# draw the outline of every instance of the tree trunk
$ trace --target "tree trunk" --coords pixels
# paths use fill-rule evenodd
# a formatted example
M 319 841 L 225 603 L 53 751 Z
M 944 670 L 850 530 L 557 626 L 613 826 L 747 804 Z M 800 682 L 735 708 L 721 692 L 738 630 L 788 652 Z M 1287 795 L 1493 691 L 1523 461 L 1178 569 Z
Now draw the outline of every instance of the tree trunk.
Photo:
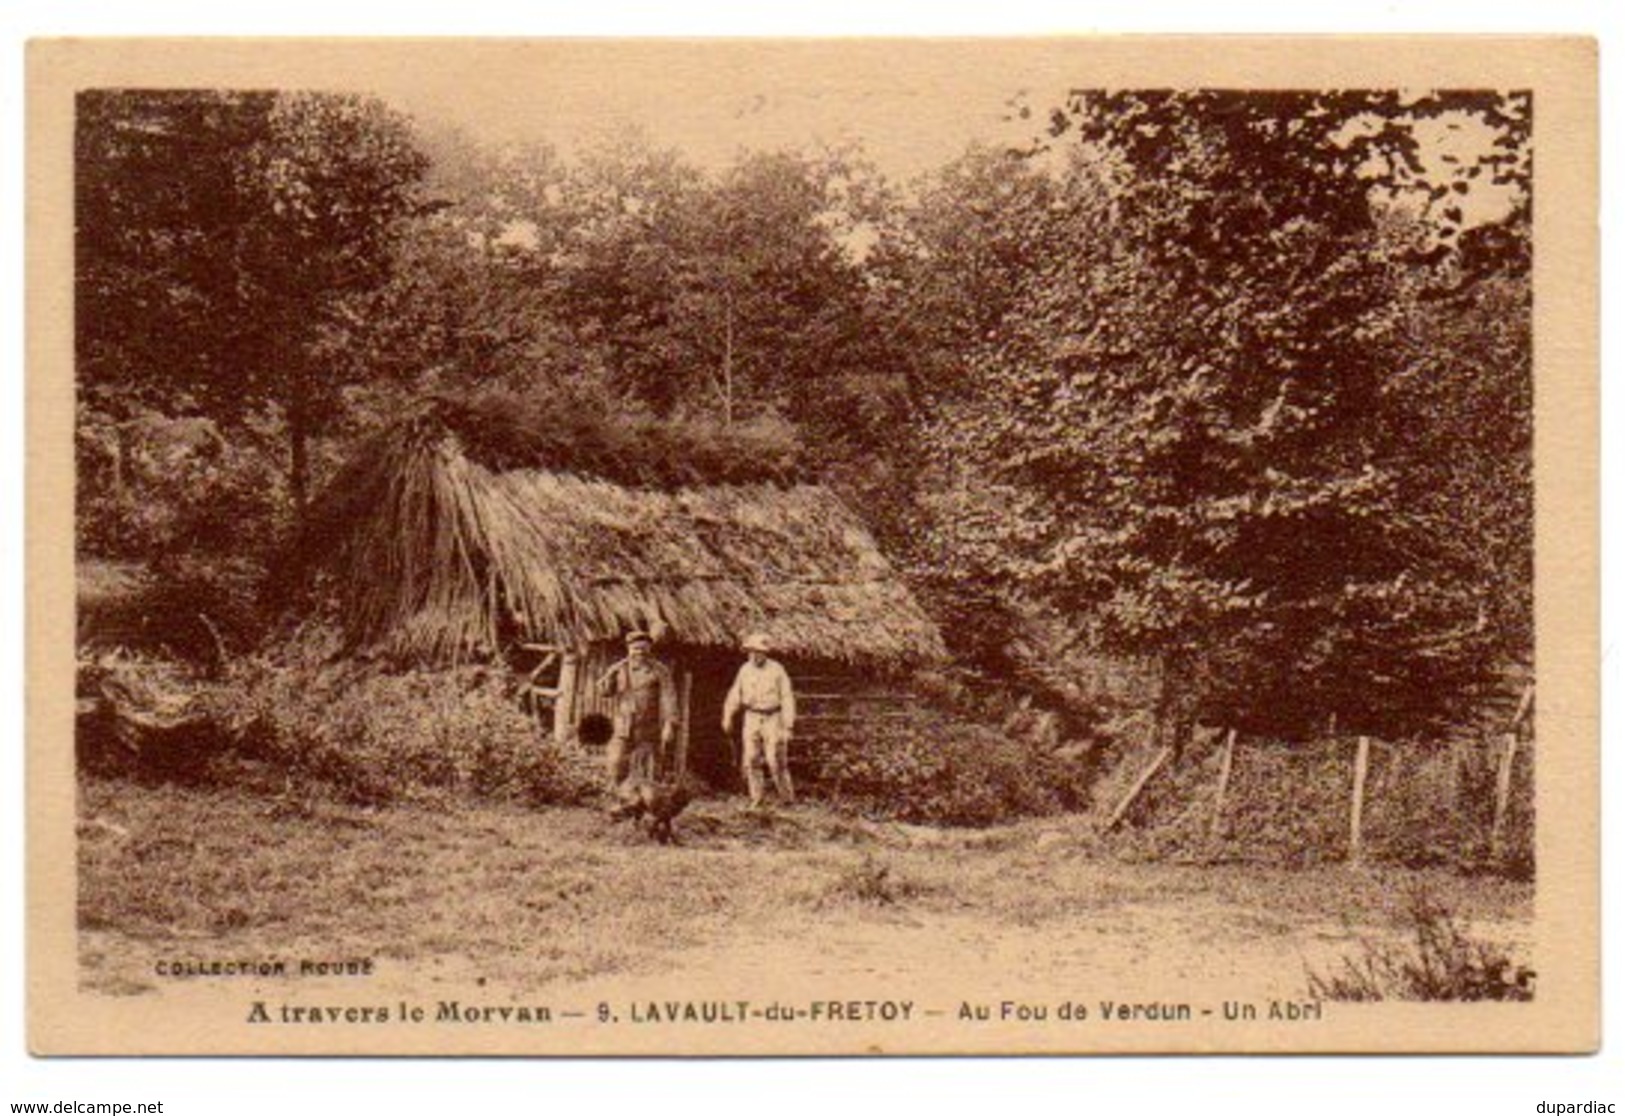
M 1171 650 L 1163 653 L 1160 660 L 1160 678 L 1159 695 L 1155 713 L 1155 738 L 1158 744 L 1169 749 L 1173 760 L 1178 760 L 1194 734 L 1194 707 L 1191 689 L 1193 678 L 1193 662 L 1189 651 Z

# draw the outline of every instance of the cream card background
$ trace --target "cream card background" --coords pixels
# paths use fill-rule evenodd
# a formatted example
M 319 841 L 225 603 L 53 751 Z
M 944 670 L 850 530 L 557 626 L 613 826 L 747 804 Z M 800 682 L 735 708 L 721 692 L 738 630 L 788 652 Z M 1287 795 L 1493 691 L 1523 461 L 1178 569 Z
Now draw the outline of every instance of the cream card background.
M 1271 1071 L 1271 1079 L 1281 1084 L 1288 1084 L 1294 1079 L 1306 1079 L 1305 1075 L 1310 1065 L 1305 1062 L 1295 1062 L 1295 1064 L 1273 1064 L 1279 1068 L 1279 1072 Z M 1569 880 L 1557 879 L 1553 885 L 1557 887 L 1558 902 L 1569 902 L 1576 897 L 1581 897 L 1586 889 L 1586 882 L 1582 879 L 1573 879 Z M 1583 457 L 1588 447 L 1584 447 L 1584 438 L 1577 441 L 1568 435 L 1564 434 L 1560 436 L 1560 441 L 1554 451 L 1548 445 L 1536 453 L 1545 453 L 1545 460 L 1550 460 L 1550 455 L 1554 453 L 1577 452 Z M 1575 775 L 1579 777 L 1569 785 L 1557 792 L 1563 795 L 1558 801 L 1575 801 L 1575 795 L 1582 800 L 1588 791 L 1588 784 L 1584 779 L 1585 771 L 1580 769 Z M 1578 412 L 1576 418 L 1582 427 L 1588 421 L 1589 413 L 1589 401 L 1582 398 L 1578 402 Z M 1565 622 L 1586 622 L 1586 611 L 1582 603 Z M 734 1067 L 734 1072 L 758 1079 L 759 1071 L 748 1070 L 743 1067 Z M 1571 284 L 1565 284 L 1562 289 L 1569 292 L 1578 292 L 1583 295 L 1583 276 L 1581 276 L 1581 286 L 1576 287 Z M 1540 181 L 1544 187 L 1550 167 L 1543 163 L 1540 169 Z M 1569 253 L 1562 253 L 1548 252 L 1547 258 L 1552 259 L 1552 255 L 1558 255 L 1568 262 L 1572 262 L 1576 259 Z M 1537 140 L 1537 158 L 1545 158 L 1545 140 Z M 1544 1092 L 1551 1093 L 1553 1098 L 1557 1098 L 1558 1093 L 1562 1093 L 1563 1097 L 1569 1097 L 1565 1087 L 1559 1086 L 1556 1092 L 1552 1092 L 1552 1088 L 1548 1088 Z M 251 1106 L 254 1101 L 255 1097 L 246 1097 L 240 1093 L 236 1099 Z M 1576 294 L 1570 305 L 1579 304 L 1579 309 L 1583 309 L 1584 299 Z M 1542 253 L 1550 249 L 1545 240 L 1540 239 L 1540 235 L 1537 231 L 1537 241 L 1542 247 Z M 1516 1106 L 1513 1111 L 1532 1111 L 1532 1099 L 1526 1109 L 1523 1105 Z M 1547 396 L 1547 409 L 1542 410 L 1542 422 L 1545 422 L 1545 414 L 1549 413 L 1550 405 L 1550 396 Z M 1542 532 L 1549 530 L 1550 521 L 1542 517 Z M 969 1096 L 962 1089 L 954 1095 L 962 1101 Z M 1575 675 L 1576 686 L 1584 687 L 1584 679 Z M 54 1087 L 53 1097 L 59 1097 L 63 1094 L 61 1088 Z M 6 1092 L 5 1098 L 0 1096 L 0 1100 L 15 1100 L 19 1097 L 11 1097 L 10 1092 Z M 1215 1077 L 1224 1077 L 1225 1073 L 1214 1068 Z M 1293 1071 L 1289 1066 L 1298 1066 L 1303 1067 L 1303 1072 Z M 1345 1093 L 1344 1099 L 1355 1097 L 1359 1093 Z M 1560 526 L 1560 530 L 1567 531 L 1571 534 L 1571 526 Z M 1527 1080 L 1528 1074 L 1518 1074 L 1518 1080 Z M 1571 1080 L 1575 1080 L 1578 1075 L 1560 1075 L 1560 1077 L 1567 1077 Z M 1551 986 L 1545 986 L 1542 991 L 1543 998 Z M 1573 876 L 1584 876 L 1584 872 L 1573 872 Z M 90 1074 L 88 1079 L 95 1080 L 97 1074 Z M 77 1095 L 84 1090 L 78 1090 L 78 1092 L 71 1092 L 67 1095 Z M 1583 359 L 1584 354 L 1570 354 Z M 1041 1075 L 1043 1071 L 1026 1071 Z M 312 1074 L 312 1078 L 318 1075 L 325 1075 L 325 1070 L 320 1074 Z M 1545 890 L 1545 880 L 1542 880 L 1542 890 Z M 1584 1062 L 1584 1066 L 1591 1066 L 1592 1062 Z M 1314 1092 L 1320 1093 L 1324 1101 L 1324 1096 L 1320 1089 Z M 1542 430 L 1549 430 L 1548 426 L 1542 426 Z M 1550 862 L 1548 858 L 1544 863 L 1550 866 Z M 29 1066 L 29 1071 L 34 1071 L 34 1066 Z M 1548 682 L 1542 679 L 1542 687 Z M 1480 1066 L 1484 1066 L 1481 1061 L 1476 1063 Z M 505 1070 L 504 1075 L 512 1076 Z M 952 1070 L 946 1073 L 951 1077 Z M 1506 1097 L 1505 1089 L 1501 1094 Z M 33 605 L 37 607 L 37 598 Z M 1545 797 L 1545 788 L 1541 790 Z M 86 1080 L 84 1076 L 77 1080 Z M 1582 1099 L 1587 1097 L 1578 1097 L 1578 1092 L 1575 1096 Z M 11 988 L 15 988 L 15 984 L 11 984 Z M 1484 1071 L 1480 1071 L 1480 1075 L 1484 1075 Z M 1505 60 L 1505 54 L 1500 56 Z M 8 1074 L 8 1080 L 13 1080 Z M 1471 63 L 1471 58 L 1466 61 Z M 231 1091 L 236 1094 L 236 1089 Z M 1441 85 L 1446 81 L 1440 81 Z M 49 798 L 49 790 L 46 797 Z M 1580 249 L 1583 250 L 1583 244 Z M 1573 1066 L 1573 1062 L 1569 1063 Z

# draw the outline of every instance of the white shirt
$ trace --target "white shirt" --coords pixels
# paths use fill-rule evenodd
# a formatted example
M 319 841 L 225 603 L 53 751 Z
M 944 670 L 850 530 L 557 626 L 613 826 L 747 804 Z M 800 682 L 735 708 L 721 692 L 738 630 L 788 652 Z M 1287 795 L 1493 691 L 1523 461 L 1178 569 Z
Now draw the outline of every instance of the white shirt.
M 731 724 L 736 713 L 741 708 L 759 713 L 778 712 L 784 731 L 792 730 L 796 715 L 794 695 L 788 674 L 777 661 L 766 657 L 759 667 L 748 659 L 741 667 L 727 696 L 723 713 L 724 722 Z

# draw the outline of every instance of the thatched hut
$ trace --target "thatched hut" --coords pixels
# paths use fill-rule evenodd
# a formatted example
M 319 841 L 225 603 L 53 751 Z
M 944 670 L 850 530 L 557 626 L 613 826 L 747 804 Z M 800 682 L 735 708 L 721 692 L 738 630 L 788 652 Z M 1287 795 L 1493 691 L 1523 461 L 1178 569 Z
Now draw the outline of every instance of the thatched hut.
M 442 400 L 367 442 L 312 509 L 301 550 L 305 565 L 322 569 L 353 647 L 430 666 L 474 659 L 506 660 L 525 676 L 542 727 L 559 740 L 573 740 L 585 716 L 607 711 L 594 683 L 621 655 L 624 632 L 638 626 L 656 633 L 656 653 L 675 669 L 683 698 L 679 758 L 685 768 L 725 786 L 737 776 L 737 743 L 721 738 L 720 709 L 747 632 L 765 631 L 802 686 L 804 739 L 815 739 L 821 723 L 849 715 L 854 701 L 885 701 L 886 682 L 944 654 L 940 634 L 887 562 L 864 524 L 829 490 L 797 474 L 792 453 L 774 438 L 621 420 L 561 418 L 509 400 L 472 405 Z

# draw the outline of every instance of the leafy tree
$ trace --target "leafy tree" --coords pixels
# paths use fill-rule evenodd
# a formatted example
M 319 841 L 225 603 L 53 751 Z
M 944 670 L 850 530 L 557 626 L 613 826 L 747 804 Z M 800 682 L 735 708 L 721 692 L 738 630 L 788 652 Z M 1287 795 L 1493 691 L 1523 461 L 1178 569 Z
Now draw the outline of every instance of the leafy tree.
M 1407 277 L 1420 268 L 1443 266 L 1440 243 L 1459 273 L 1482 267 L 1492 237 L 1474 236 L 1478 255 L 1468 267 L 1461 212 L 1431 204 L 1457 190 L 1425 181 L 1412 125 L 1418 113 L 1479 112 L 1516 125 L 1528 115 L 1504 99 L 1476 96 L 1405 101 L 1386 94 L 1082 93 L 1054 117 L 1051 136 L 1076 135 L 1053 197 L 1034 190 L 1005 224 L 1033 261 L 993 283 L 997 320 L 978 324 L 964 363 L 978 390 L 942 400 L 934 424 L 956 482 L 939 495 L 939 527 L 960 557 L 1074 619 L 1080 637 L 1160 661 L 1164 682 L 1159 721 L 1178 747 L 1204 701 L 1231 721 L 1298 731 L 1330 717 L 1373 731 L 1403 731 L 1437 711 L 1472 665 L 1477 592 L 1450 567 L 1416 462 L 1433 460 L 1439 446 L 1403 453 L 1392 432 L 1418 420 L 1415 396 L 1392 389 L 1403 363 Z M 1433 245 L 1400 249 L 1380 230 L 1372 194 L 1423 192 Z
M 552 190 L 537 194 L 517 218 L 527 226 L 547 230 L 527 272 L 549 313 L 584 347 L 597 348 L 626 393 L 661 412 L 704 411 L 731 422 L 770 412 L 789 417 L 811 416 L 841 378 L 872 363 L 860 354 L 872 340 L 862 326 L 868 291 L 849 243 L 876 204 L 861 167 L 839 152 L 818 158 L 784 153 L 747 155 L 714 178 L 704 175 L 674 155 L 630 141 L 591 153 Z
M 373 99 L 337 94 L 206 91 L 99 90 L 80 94 L 76 135 L 77 354 L 81 387 L 90 398 L 115 409 L 143 402 L 173 413 L 195 412 L 234 426 L 261 407 L 273 406 L 286 426 L 289 484 L 296 507 L 302 505 L 309 482 L 309 444 L 336 415 L 342 381 L 331 358 L 347 331 L 346 300 L 377 287 L 386 278 L 391 237 L 418 204 L 414 191 L 426 168 L 405 120 Z
M 872 471 L 862 505 L 880 539 L 908 573 L 916 591 L 948 634 L 960 664 L 993 677 L 1010 678 L 1020 669 L 1010 652 L 1022 629 L 1019 587 L 1006 569 L 998 525 L 1006 513 L 1001 501 L 980 479 L 989 475 L 957 424 L 960 411 L 986 394 L 977 359 L 994 345 L 1000 329 L 1024 311 L 1023 297 L 1048 257 L 1040 246 L 1059 243 L 1066 233 L 1056 210 L 1064 190 L 1058 181 L 1018 153 L 977 146 L 924 179 L 908 205 L 894 205 L 880 212 L 878 238 L 864 265 L 871 288 L 870 322 L 889 341 L 888 366 L 898 381 L 902 401 L 882 437 L 874 440 L 885 468 Z

